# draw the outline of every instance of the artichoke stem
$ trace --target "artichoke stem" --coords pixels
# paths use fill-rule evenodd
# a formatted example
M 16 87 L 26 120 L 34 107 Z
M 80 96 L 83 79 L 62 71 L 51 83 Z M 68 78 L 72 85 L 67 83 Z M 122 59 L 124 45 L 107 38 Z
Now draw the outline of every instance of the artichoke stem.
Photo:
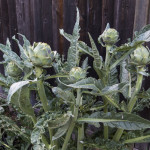
M 137 99 L 136 94 L 140 91 L 142 84 L 143 79 L 143 75 L 139 73 L 139 72 L 144 70 L 144 67 L 137 67 L 137 74 L 138 72 L 137 78 L 135 89 L 128 104 L 128 111 L 131 113 L 136 103 Z M 122 135 L 124 130 L 122 129 L 118 129 L 113 138 L 114 141 L 119 141 Z
M 65 140 L 63 145 L 62 150 L 67 150 L 68 143 L 69 141 L 74 128 L 78 117 L 79 106 L 81 98 L 81 89 L 77 89 L 77 92 L 76 105 L 74 105 L 74 110 L 73 114 L 74 116 L 71 121 L 69 128 L 66 135 Z
M 112 46 L 108 45 L 106 45 L 106 51 L 105 64 L 105 68 L 109 68 L 108 67 L 110 63 L 110 50 Z
M 39 96 L 43 106 L 44 111 L 46 112 L 50 110 L 47 99 L 44 86 L 43 83 L 43 82 L 40 78 L 37 82 L 37 87 Z M 41 75 L 43 71 L 41 68 L 37 67 L 35 68 L 36 70 L 36 76 L 38 79 Z M 52 138 L 53 134 L 52 128 L 51 130 L 49 127 L 48 127 L 50 138 L 50 142 L 52 146 L 53 144 Z

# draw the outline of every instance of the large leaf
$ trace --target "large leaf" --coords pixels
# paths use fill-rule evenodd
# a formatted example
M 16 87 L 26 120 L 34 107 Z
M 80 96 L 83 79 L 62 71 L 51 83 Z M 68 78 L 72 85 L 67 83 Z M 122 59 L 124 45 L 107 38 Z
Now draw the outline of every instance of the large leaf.
M 70 121 L 68 121 L 65 125 L 59 128 L 52 138 L 52 140 L 55 140 L 59 138 L 64 135 L 67 131 L 69 127 L 70 123 Z
M 19 56 L 14 52 L 10 49 L 11 48 L 2 44 L 0 44 L 0 49 L 11 61 L 15 62 L 16 65 L 21 69 L 23 69 L 23 64 Z
M 61 113 L 63 112 L 46 112 L 46 113 L 42 115 L 35 125 L 36 128 L 43 129 L 44 131 L 44 128 L 49 126 L 49 128 L 56 129 L 54 128 L 59 128 L 65 125 L 70 119 L 72 115 L 71 112 L 68 112 L 64 114 Z
M 34 144 L 40 140 L 42 138 L 41 135 L 43 133 L 42 130 L 41 130 L 37 128 L 36 128 L 32 131 L 31 136 L 31 143 Z
M 86 43 L 82 41 L 78 41 L 78 47 L 79 51 L 87 54 L 91 56 L 92 57 L 94 57 L 93 54 L 91 47 L 89 47 Z
M 145 33 L 145 32 L 150 30 L 150 24 L 149 24 L 145 26 L 138 32 L 137 36 L 141 34 Z
M 109 112 L 105 114 L 104 113 L 96 112 L 95 113 L 95 117 L 91 118 L 90 119 L 90 115 L 89 118 L 80 118 L 79 117 L 78 122 L 100 122 L 104 124 L 106 126 L 114 127 L 123 129 L 128 130 L 139 130 L 143 129 L 150 128 L 150 121 L 149 121 L 138 116 L 133 114 L 126 113 L 122 112 L 124 113 L 111 113 Z
M 130 74 L 126 68 L 127 63 L 125 62 L 127 61 L 123 61 L 120 66 L 120 82 L 125 82 L 130 81 Z M 129 88 L 130 86 L 131 88 L 131 83 L 129 82 L 128 84 L 130 85 L 126 87 L 122 90 L 122 93 L 126 99 L 129 95 L 128 96 Z
M 28 87 L 29 86 L 24 86 L 20 89 L 19 94 L 19 100 L 18 100 L 20 108 L 24 113 L 30 116 L 35 116 L 34 113 L 34 111 L 31 104 L 30 99 L 30 91 Z
M 36 80 L 29 80 L 25 81 L 20 81 L 12 84 L 9 90 L 7 99 L 8 101 L 9 104 L 11 101 L 12 96 L 21 88 L 26 85 L 30 83 L 34 83 L 38 81 Z
M 52 88 L 53 93 L 58 97 L 63 99 L 66 103 L 69 102 L 73 103 L 75 99 L 75 98 L 72 92 L 63 90 L 62 89 L 58 87 L 53 87 L 55 88 Z
M 79 11 L 77 8 L 77 13 L 76 22 L 74 26 L 73 33 L 72 35 L 67 34 L 62 30 L 60 30 L 60 32 L 63 36 L 64 34 L 64 37 L 70 41 L 70 46 L 68 51 L 67 60 L 67 65 L 65 69 L 67 70 L 65 71 L 69 71 L 74 67 L 78 66 L 79 60 L 79 55 L 78 44 L 78 40 L 80 36 L 79 33 L 80 29 L 79 24 Z
M 19 42 L 15 37 L 14 35 L 12 38 L 13 39 L 17 42 L 20 52 L 20 56 L 24 61 L 25 66 L 31 68 L 33 67 L 31 66 L 33 66 L 28 57 L 27 54 L 28 53 L 26 49 L 27 47 L 28 46 L 22 47 Z M 25 43 L 25 39 L 24 42 Z M 22 34 L 22 36 L 23 36 L 23 35 Z M 23 39 L 24 39 L 24 38 L 23 37 Z M 25 45 L 26 44 L 24 44 L 24 45 Z
M 12 38 L 12 39 L 16 41 L 20 50 L 20 57 L 24 60 L 28 59 L 29 58 L 25 55 L 24 51 L 25 51 L 23 47 L 21 46 L 19 42 L 15 37 L 14 35 Z
M 146 143 L 150 142 L 150 135 L 145 135 L 147 136 L 142 136 L 130 139 L 124 141 L 124 143 Z
M 101 91 L 101 95 L 105 95 L 114 94 L 120 92 L 126 87 L 128 86 L 128 83 L 124 82 L 123 83 L 115 84 L 111 86 L 107 86 L 103 89 Z
M 96 83 L 99 82 L 95 79 L 91 77 L 84 79 L 77 82 L 76 83 L 67 85 L 67 86 L 75 88 L 89 89 L 96 91 L 100 91 L 98 87 L 97 88 Z
M 63 29 L 60 29 L 60 34 L 64 36 L 70 43 L 71 41 L 72 39 L 73 41 L 73 36 L 70 34 L 65 33 Z
M 94 42 L 94 41 L 90 34 L 89 35 L 89 36 L 92 48 L 94 59 L 94 63 L 95 67 L 101 69 L 102 67 L 102 57 L 100 55 L 95 43 Z
M 148 27 L 144 27 L 146 28 L 140 31 L 142 32 L 139 32 L 139 33 L 134 39 L 132 42 L 122 45 L 121 46 L 116 48 L 114 51 L 114 52 L 118 52 L 123 51 L 126 52 L 122 54 L 118 60 L 111 65 L 110 69 L 114 68 L 115 67 L 122 61 L 126 59 L 135 49 L 138 45 L 140 45 L 145 42 L 149 42 L 150 40 L 150 33 L 149 26 L 146 26 Z

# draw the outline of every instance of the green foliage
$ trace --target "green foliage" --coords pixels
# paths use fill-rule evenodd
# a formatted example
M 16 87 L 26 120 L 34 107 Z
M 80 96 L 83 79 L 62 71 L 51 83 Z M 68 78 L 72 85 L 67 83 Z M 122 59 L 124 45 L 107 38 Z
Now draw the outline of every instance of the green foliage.
M 6 45 L 0 44 L 0 49 L 4 54 L 3 56 L 4 60 L 0 64 L 4 64 L 4 75 L 0 74 L 0 84 L 4 92 L 7 96 L 0 96 L 0 146 L 9 149 L 18 149 L 25 150 L 29 149 L 38 150 L 61 150 L 74 149 L 82 150 L 84 149 L 89 150 L 93 148 L 104 150 L 114 149 L 115 150 L 131 150 L 131 143 L 144 142 L 149 142 L 150 138 L 148 131 L 150 127 L 150 121 L 143 118 L 138 115 L 145 107 L 149 108 L 150 96 L 150 90 L 141 90 L 144 77 L 149 75 L 147 68 L 150 59 L 148 48 L 143 48 L 144 43 L 150 41 L 150 24 L 135 33 L 134 39 L 118 47 L 114 44 L 118 41 L 119 35 L 115 29 L 111 29 L 108 23 L 105 30 L 99 37 L 98 40 L 101 45 L 106 48 L 106 56 L 104 59 L 100 54 L 98 49 L 90 33 L 89 36 L 91 47 L 84 42 L 79 40 L 80 36 L 79 32 L 80 30 L 79 22 L 80 18 L 78 8 L 77 13 L 76 21 L 72 34 L 66 34 L 62 28 L 59 33 L 64 36 L 70 43 L 66 60 L 57 53 L 51 50 L 50 46 L 45 43 L 34 43 L 32 46 L 24 35 L 19 34 L 23 39 L 23 45 L 20 44 L 18 39 L 13 36 L 20 50 L 20 56 L 15 53 L 12 49 L 8 39 Z M 98 79 L 87 75 L 89 68 L 97 74 Z M 46 72 L 47 67 L 52 67 L 55 71 L 52 76 Z M 87 64 L 91 56 L 94 59 L 93 64 L 93 68 Z M 89 55 L 84 59 L 80 59 L 83 54 Z M 46 80 L 52 80 L 55 82 L 50 83 Z

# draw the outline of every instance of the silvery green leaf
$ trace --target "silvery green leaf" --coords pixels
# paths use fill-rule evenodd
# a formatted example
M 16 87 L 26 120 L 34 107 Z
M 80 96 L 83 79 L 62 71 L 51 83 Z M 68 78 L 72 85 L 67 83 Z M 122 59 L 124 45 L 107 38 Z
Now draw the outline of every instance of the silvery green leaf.
M 91 118 L 80 118 L 79 117 L 78 122 L 100 122 L 104 124 L 105 126 L 109 126 L 113 128 L 118 128 L 128 130 L 139 130 L 143 129 L 150 128 L 150 121 L 133 114 L 125 113 L 126 112 L 120 113 L 114 113 L 109 112 L 107 113 L 95 112 L 95 117 Z
M 79 15 L 79 11 L 77 8 L 77 13 L 76 22 L 74 26 L 73 32 L 72 36 L 73 36 L 72 40 L 70 41 L 70 45 L 67 56 L 67 63 L 66 70 L 69 71 L 74 67 L 78 66 L 79 60 L 79 55 L 78 44 L 78 40 L 80 36 L 79 33 L 80 29 L 79 24 L 79 18 L 80 20 Z
M 63 99 L 66 103 L 69 102 L 73 103 L 75 99 L 75 98 L 72 92 L 65 90 L 67 91 L 60 89 L 62 88 L 57 87 L 53 87 L 55 88 L 52 88 L 53 93 L 58 97 Z
M 71 41 L 72 39 L 73 41 L 73 36 L 70 34 L 65 33 L 63 29 L 60 29 L 60 34 L 64 36 L 70 43 Z
M 145 135 L 138 137 L 130 139 L 124 141 L 123 143 L 149 143 L 150 141 L 150 135 L 146 135 L 144 136 Z
M 28 85 L 28 84 L 37 82 L 37 80 L 29 80 L 25 81 L 20 81 L 12 84 L 9 90 L 7 99 L 8 101 L 9 104 L 11 101 L 12 96 L 21 88 L 26 85 Z
M 127 61 L 123 61 L 120 66 L 120 82 L 125 82 L 131 80 L 129 78 L 129 74 L 130 74 L 126 68 L 127 63 L 125 62 Z M 131 86 L 129 82 L 129 86 L 126 87 L 122 90 L 122 93 L 125 98 L 129 97 L 128 96 L 129 87 L 130 85 Z
M 124 82 L 123 83 L 115 84 L 111 86 L 107 86 L 101 90 L 101 95 L 107 95 L 114 94 L 120 92 L 122 92 L 123 89 L 128 86 L 128 83 Z
M 59 128 L 52 138 L 53 141 L 63 136 L 67 131 L 69 127 L 70 123 L 70 121 L 68 121 L 65 125 Z
M 79 52 L 82 52 L 87 54 L 91 56 L 92 57 L 93 57 L 93 53 L 91 47 L 89 47 L 86 43 L 82 41 L 78 41 L 78 46 Z
M 95 43 L 94 42 L 94 41 L 90 34 L 89 35 L 89 36 L 92 48 L 94 60 L 94 64 L 95 64 L 97 68 L 101 69 L 102 67 L 102 57 L 100 55 Z
M 2 44 L 0 44 L 0 51 L 2 51 L 7 57 L 8 58 L 12 61 L 15 62 L 15 63 L 19 68 L 23 70 L 23 66 L 24 68 L 23 63 L 18 55 L 10 49 L 11 48 Z
M 86 57 L 86 60 L 85 58 L 82 64 L 82 69 L 86 70 L 88 67 L 88 57 Z
M 36 128 L 32 131 L 31 136 L 31 143 L 33 144 L 40 140 L 41 138 L 41 130 L 37 128 Z
M 18 45 L 20 52 L 20 56 L 25 62 L 28 58 L 25 54 L 25 49 L 21 46 L 19 42 L 15 37 L 14 35 L 12 38 L 12 39 L 16 41 Z
M 30 116 L 35 116 L 34 111 L 31 104 L 30 99 L 30 92 L 28 86 L 22 86 L 24 87 L 20 88 L 18 100 L 20 108 L 24 113 Z
M 100 91 L 98 87 L 96 87 L 96 82 L 98 81 L 94 78 L 90 77 L 89 78 L 83 79 L 73 84 L 71 84 L 67 85 L 67 86 L 75 88 L 89 89 L 91 89 L 95 91 Z

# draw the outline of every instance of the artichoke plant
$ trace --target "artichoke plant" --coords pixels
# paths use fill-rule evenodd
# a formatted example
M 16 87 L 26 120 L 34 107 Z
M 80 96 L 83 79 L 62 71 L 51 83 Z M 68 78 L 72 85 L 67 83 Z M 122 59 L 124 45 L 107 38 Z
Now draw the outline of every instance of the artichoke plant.
M 12 61 L 8 63 L 6 67 L 6 71 L 8 75 L 12 77 L 16 77 L 21 76 L 22 72 L 22 70 Z
M 112 28 L 108 28 L 110 29 L 106 29 L 103 33 L 98 39 L 99 43 L 100 42 L 100 38 L 102 38 L 103 42 L 107 45 L 113 45 L 117 42 L 119 37 L 119 33 L 114 29 Z
M 145 65 L 150 61 L 149 56 L 150 54 L 148 49 L 142 45 L 138 46 L 134 51 L 132 55 L 131 53 L 131 59 L 132 63 L 138 66 L 142 66 Z
M 52 51 L 50 46 L 49 45 L 45 43 L 40 42 L 38 43 L 34 43 L 32 47 L 31 45 L 28 50 L 28 55 L 33 64 L 34 65 L 40 67 L 47 68 L 52 66 L 52 63 L 55 58 L 56 54 L 56 51 Z
M 84 79 L 86 76 L 86 71 L 79 67 L 74 67 L 74 69 L 73 67 L 69 73 L 69 77 L 71 81 L 77 81 L 81 79 Z

